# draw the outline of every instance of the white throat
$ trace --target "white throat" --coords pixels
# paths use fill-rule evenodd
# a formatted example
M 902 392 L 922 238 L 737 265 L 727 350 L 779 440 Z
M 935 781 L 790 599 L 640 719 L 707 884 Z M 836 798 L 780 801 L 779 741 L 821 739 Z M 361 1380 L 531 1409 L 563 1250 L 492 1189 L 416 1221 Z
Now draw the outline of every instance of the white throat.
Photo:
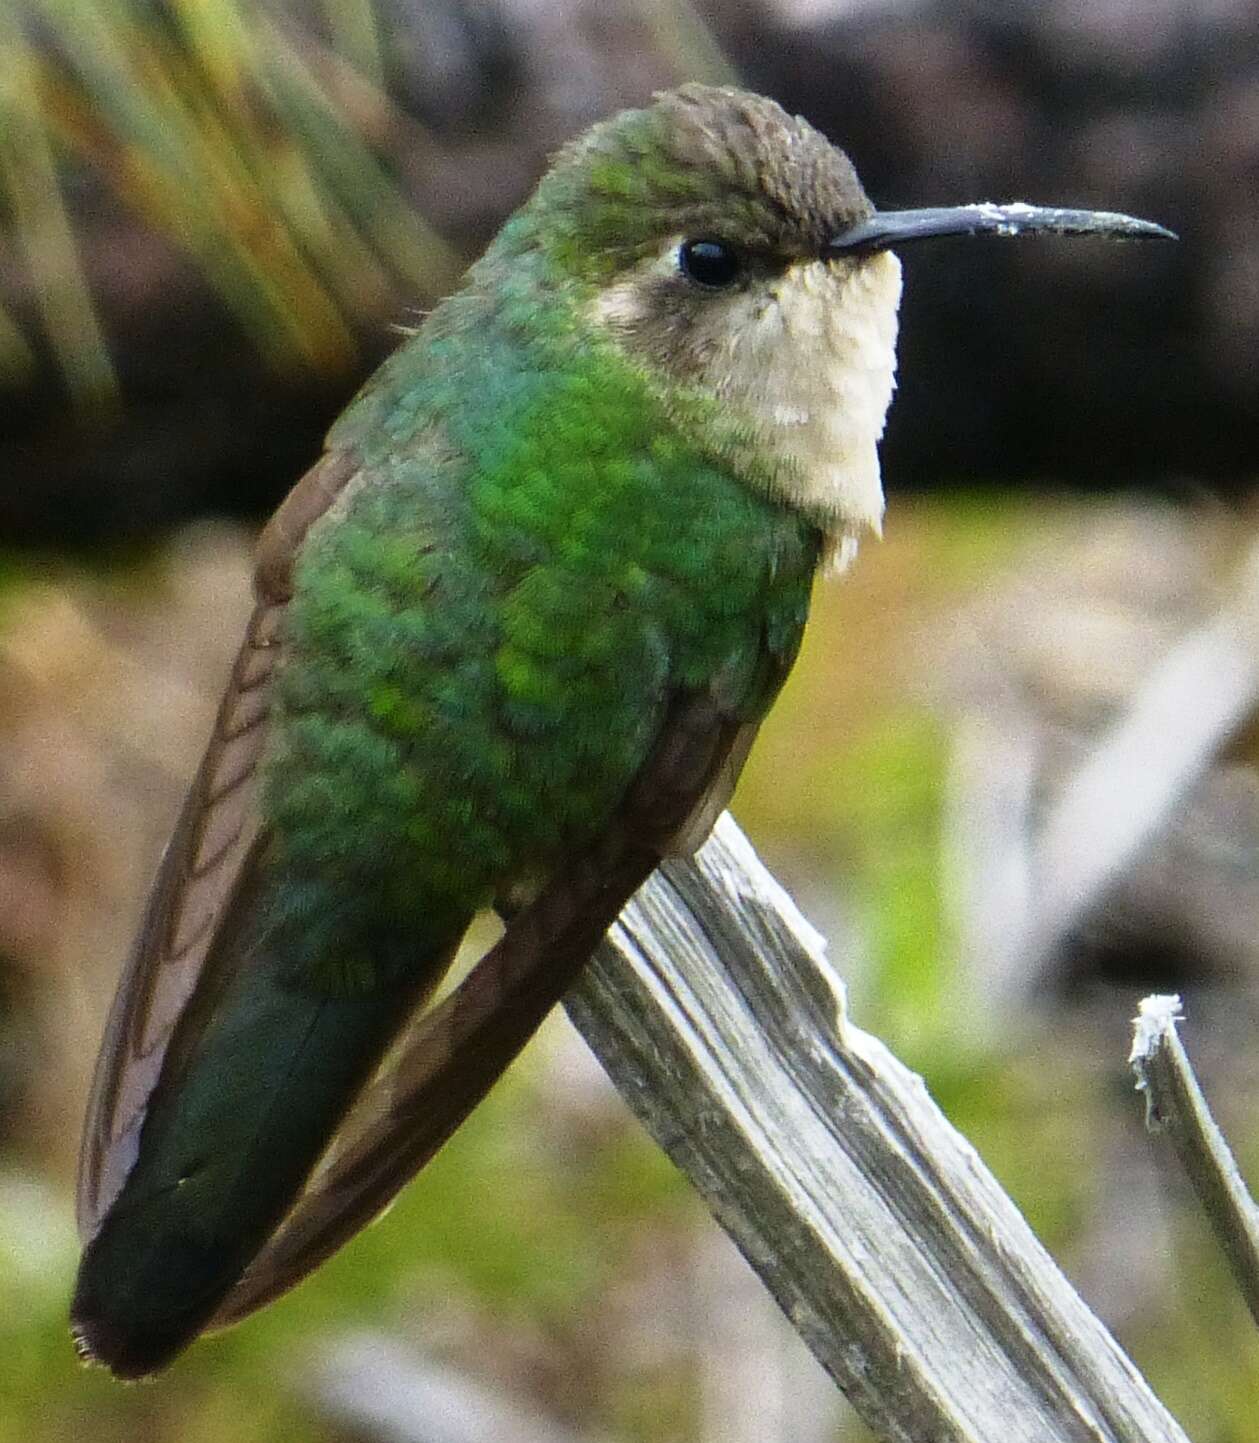
M 839 276 L 822 261 L 793 266 L 737 332 L 719 392 L 758 428 L 762 444 L 786 461 L 778 481 L 784 500 L 818 516 L 836 541 L 880 530 L 884 504 L 878 449 L 895 384 L 897 311 L 901 290 L 901 264 L 890 252 L 882 252 Z
M 746 439 L 741 446 L 759 465 L 748 469 L 764 476 L 767 462 L 775 496 L 813 517 L 829 537 L 828 560 L 846 562 L 863 532 L 880 530 L 884 503 L 877 449 L 895 384 L 895 349 L 902 268 L 894 255 L 883 251 L 846 267 L 817 260 L 796 262 L 775 278 L 711 300 L 693 312 L 679 369 L 687 382 L 721 402 L 722 418 Z M 652 330 L 650 277 L 676 273 L 677 244 L 672 242 L 634 274 L 602 292 L 596 302 L 596 318 L 614 332 L 648 341 Z

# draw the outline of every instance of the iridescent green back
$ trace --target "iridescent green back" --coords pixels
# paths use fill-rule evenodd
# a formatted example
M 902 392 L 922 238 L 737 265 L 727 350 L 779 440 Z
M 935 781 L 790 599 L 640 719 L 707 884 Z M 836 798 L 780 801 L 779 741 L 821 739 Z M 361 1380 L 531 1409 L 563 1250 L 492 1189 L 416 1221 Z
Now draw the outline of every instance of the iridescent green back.
M 535 875 L 596 834 L 649 754 L 669 696 L 680 689 L 715 689 L 737 715 L 757 719 L 767 707 L 805 620 L 819 540 L 808 524 L 749 490 L 678 432 L 642 375 L 613 351 L 576 343 L 571 313 L 558 306 L 539 324 L 534 276 L 456 298 L 382 371 L 335 430 L 331 443 L 358 451 L 367 477 L 308 538 L 296 571 L 266 804 L 284 866 L 272 913 L 276 926 L 301 928 L 303 954 L 364 975 L 441 943 L 508 883 Z

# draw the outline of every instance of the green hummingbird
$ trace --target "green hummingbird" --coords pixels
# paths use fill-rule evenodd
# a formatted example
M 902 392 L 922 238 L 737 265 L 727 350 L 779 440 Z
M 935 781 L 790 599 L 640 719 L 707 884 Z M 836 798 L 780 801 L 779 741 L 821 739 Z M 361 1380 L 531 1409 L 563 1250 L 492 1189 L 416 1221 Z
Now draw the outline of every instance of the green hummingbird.
M 296 1283 L 376 1215 L 465 1119 L 569 985 L 621 908 L 664 856 L 693 851 L 728 800 L 756 731 L 795 659 L 817 570 L 846 559 L 883 513 L 877 446 L 893 390 L 900 265 L 889 248 L 930 236 L 1048 232 L 1125 237 L 1169 236 L 1161 227 L 1119 215 L 1006 205 L 876 213 L 843 152 L 769 99 L 691 84 L 602 123 L 569 145 L 464 280 L 364 387 L 259 539 L 254 610 L 203 760 L 162 863 L 105 1032 L 86 1121 L 77 1197 L 84 1251 L 71 1312 L 79 1352 L 130 1378 L 158 1371 L 202 1331 L 232 1323 Z M 504 917 L 505 931 L 457 989 L 426 1008 L 473 916 L 487 907 Z

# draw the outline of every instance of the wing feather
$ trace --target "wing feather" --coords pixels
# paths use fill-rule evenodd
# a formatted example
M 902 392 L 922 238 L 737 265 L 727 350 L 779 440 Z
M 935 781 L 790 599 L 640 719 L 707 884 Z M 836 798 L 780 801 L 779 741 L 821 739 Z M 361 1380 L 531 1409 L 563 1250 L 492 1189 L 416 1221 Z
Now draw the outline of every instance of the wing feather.
M 294 555 L 309 526 L 328 509 L 359 469 L 349 453 L 330 453 L 301 480 L 260 537 L 256 570 L 258 600 L 216 718 L 208 746 L 158 870 L 139 933 L 110 1011 L 88 1105 L 77 1189 L 78 1228 L 84 1242 L 94 1235 L 132 1166 L 147 1105 L 162 1070 L 173 1033 L 203 975 L 216 933 L 260 840 L 259 765 L 266 744 L 273 683 L 282 650 L 282 629 Z

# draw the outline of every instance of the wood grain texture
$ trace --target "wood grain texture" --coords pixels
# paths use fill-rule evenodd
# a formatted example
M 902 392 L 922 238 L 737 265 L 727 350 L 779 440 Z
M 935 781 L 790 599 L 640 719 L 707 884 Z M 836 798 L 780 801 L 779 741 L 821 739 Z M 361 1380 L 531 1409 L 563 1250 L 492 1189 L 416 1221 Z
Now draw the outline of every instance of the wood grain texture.
M 1228 1142 L 1212 1115 L 1176 1027 L 1184 1019 L 1179 995 L 1149 995 L 1140 1002 L 1129 1060 L 1137 1077 L 1136 1090 L 1145 1094 L 1147 1128 L 1169 1139 L 1218 1242 L 1236 1284 L 1254 1320 L 1259 1324 L 1259 1208 L 1250 1194 Z
M 934 1106 L 920 1080 L 842 1016 L 842 986 L 825 957 L 824 944 L 759 861 L 728 815 L 693 862 L 670 861 L 636 894 L 567 1001 L 568 1011 L 644 1125 L 688 1177 L 774 1295 L 791 1322 L 881 1439 L 917 1443 L 1185 1443 L 1185 1437 L 1122 1351 L 1073 1290 L 974 1151 Z

